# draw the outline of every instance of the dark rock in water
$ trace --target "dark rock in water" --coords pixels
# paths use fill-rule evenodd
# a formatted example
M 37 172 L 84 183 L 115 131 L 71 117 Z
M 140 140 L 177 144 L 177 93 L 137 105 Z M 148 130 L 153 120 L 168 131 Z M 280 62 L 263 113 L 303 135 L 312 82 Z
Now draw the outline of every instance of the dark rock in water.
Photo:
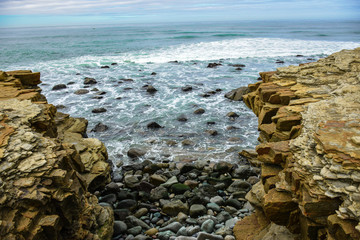
M 184 184 L 178 183 L 174 184 L 171 187 L 171 191 L 176 194 L 182 194 L 187 191 L 190 190 L 190 187 Z
M 98 88 L 95 88 L 91 89 L 91 91 L 99 91 L 99 89 Z
M 151 85 L 148 86 L 146 91 L 149 93 L 154 93 L 158 91 L 156 88 Z
M 304 57 L 304 55 L 301 55 L 299 54 L 294 57 Z
M 70 82 L 68 82 L 67 85 L 72 85 L 76 83 L 72 81 Z
M 236 67 L 240 68 L 238 67 L 242 68 L 247 66 L 243 64 L 229 64 L 229 66 Z
M 286 63 L 282 60 L 278 60 L 280 59 L 276 60 L 275 64 L 276 63 L 281 64 Z
M 116 195 L 114 194 L 109 194 L 107 195 L 106 195 L 102 197 L 99 198 L 99 202 L 105 202 L 110 204 L 114 204 L 117 200 Z
M 59 84 L 54 86 L 53 86 L 52 90 L 59 90 L 67 88 L 68 87 L 64 84 Z
M 183 115 L 181 115 L 176 119 L 181 122 L 186 122 L 188 120 L 186 116 L 182 114 Z
M 238 71 L 244 70 L 240 67 L 236 68 L 234 69 Z
M 113 236 L 117 236 L 121 234 L 126 232 L 127 230 L 127 226 L 125 222 L 121 221 L 114 221 L 114 224 L 113 229 L 114 229 Z
M 86 77 L 85 76 L 84 81 L 83 83 L 87 85 L 95 84 L 98 82 L 93 78 Z
M 219 88 L 214 91 L 218 92 L 221 92 L 223 90 Z
M 211 96 L 211 94 L 205 93 L 206 94 L 203 94 L 200 96 L 206 98 Z
M 103 99 L 103 96 L 95 96 L 93 97 L 91 98 L 93 99 Z
M 61 109 L 65 109 L 67 107 L 64 105 L 58 105 L 54 106 L 59 110 Z
M 242 101 L 243 99 L 243 95 L 244 95 L 250 92 L 250 89 L 247 87 L 241 87 L 236 89 L 235 89 L 225 94 L 224 96 L 229 99 L 236 101 Z
M 134 80 L 130 78 L 121 78 L 120 80 L 127 82 L 134 82 Z
M 173 63 L 177 64 L 180 63 L 176 60 L 174 61 L 170 61 L 167 63 Z
M 194 114 L 196 114 L 200 115 L 206 112 L 205 111 L 203 108 L 200 108 L 196 110 L 195 109 Z
M 122 90 L 129 91 L 127 90 L 132 90 L 134 88 L 127 87 Z
M 215 130 L 206 130 L 206 133 L 210 134 L 208 135 L 214 136 L 218 135 L 218 132 Z
M 145 155 L 146 153 L 147 152 L 143 149 L 137 148 L 132 148 L 128 150 L 127 155 L 128 156 L 131 158 L 137 158 Z
M 106 66 L 101 66 L 102 70 L 103 69 L 111 68 L 109 66 L 105 65 Z
M 92 113 L 102 113 L 108 111 L 104 108 L 96 108 L 92 110 Z
M 110 64 L 113 66 L 118 65 L 118 63 L 114 63 L 116 62 Z
M 76 73 L 75 75 L 82 75 L 80 73 Z
M 151 75 L 157 75 L 157 73 L 156 72 L 152 72 Z
M 215 125 L 217 123 L 213 121 L 209 121 L 208 120 L 207 125 Z
M 80 89 L 76 91 L 75 90 L 74 94 L 79 95 L 81 95 L 89 93 L 89 90 L 85 89 Z
M 313 58 L 307 58 L 307 60 L 311 61 L 315 61 L 315 59 Z
M 229 112 L 228 114 L 227 112 L 227 117 L 234 118 L 240 117 L 239 116 L 237 113 L 233 112 Z
M 180 89 L 184 92 L 192 91 L 193 90 L 192 86 L 188 85 L 185 86 Z
M 104 91 L 100 91 L 95 94 L 97 95 L 104 95 L 108 92 Z
M 209 63 L 207 67 L 208 68 L 214 68 L 218 66 L 222 66 L 222 64 L 220 63 Z
M 126 219 L 126 217 L 130 215 L 130 213 L 129 209 L 114 209 L 114 215 L 116 220 L 120 220 L 122 221 Z
M 147 124 L 147 128 L 151 129 L 155 129 L 164 128 L 162 126 L 155 122 L 150 122 L 152 123 Z
M 226 129 L 229 130 L 235 130 L 240 128 L 233 126 L 232 126 L 227 126 Z
M 108 126 L 104 124 L 100 123 L 99 123 L 90 131 L 93 132 L 103 132 L 107 130 L 108 130 Z
M 137 206 L 137 201 L 132 199 L 127 199 L 119 201 L 116 205 L 116 209 L 127 209 L 132 210 L 136 208 Z
M 121 100 L 123 98 L 121 97 L 117 97 L 116 100 Z

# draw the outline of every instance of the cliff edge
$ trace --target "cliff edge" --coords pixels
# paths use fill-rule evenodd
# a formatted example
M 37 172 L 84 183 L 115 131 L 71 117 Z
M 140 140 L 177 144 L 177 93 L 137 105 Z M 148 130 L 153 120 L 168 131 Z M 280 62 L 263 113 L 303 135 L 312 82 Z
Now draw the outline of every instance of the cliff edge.
M 352 50 L 343 50 L 317 62 L 279 68 L 275 72 L 261 72 L 262 81 L 249 85 L 251 92 L 244 96 L 244 102 L 258 117 L 259 139 L 261 143 L 255 148 L 262 167 L 261 180 L 246 197 L 257 209 L 257 213 L 237 223 L 234 229 L 236 239 L 266 239 L 265 234 L 271 226 L 269 223 L 285 226 L 302 239 L 360 239 L 360 80 L 360 48 Z M 250 226 L 258 226 L 254 231 L 247 230 Z
M 100 206 L 96 197 L 90 193 L 109 182 L 111 169 L 107 161 L 107 152 L 105 146 L 99 140 L 90 138 L 83 138 L 86 134 L 87 120 L 79 118 L 71 118 L 69 115 L 57 112 L 55 107 L 47 102 L 38 86 L 40 82 L 40 73 L 33 73 L 29 71 L 0 72 L 0 239 L 94 239 L 110 239 L 113 231 L 113 214 L 111 208 Z

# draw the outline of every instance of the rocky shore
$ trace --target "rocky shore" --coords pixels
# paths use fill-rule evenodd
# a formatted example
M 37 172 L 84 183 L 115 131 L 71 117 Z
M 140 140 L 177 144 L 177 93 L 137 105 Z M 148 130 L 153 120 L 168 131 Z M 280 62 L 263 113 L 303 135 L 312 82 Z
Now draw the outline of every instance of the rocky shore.
M 360 239 L 360 184 L 360 80 L 360 48 L 353 50 L 343 50 L 317 62 L 280 68 L 273 72 L 261 72 L 262 81 L 248 85 L 251 92 L 243 97 L 246 104 L 258 117 L 259 139 L 261 143 L 256 148 L 258 156 L 256 160 L 261 162 L 261 179 L 245 197 L 256 207 L 256 213 L 238 222 L 233 230 L 237 239 L 268 239 L 263 236 L 274 228 L 274 223 L 283 226 L 302 239 Z M 289 239 L 289 236 L 281 238 L 278 229 L 272 236 L 278 239 Z
M 225 97 L 237 101 L 242 100 L 258 116 L 259 144 L 255 150 L 245 150 L 241 152 L 237 163 L 221 162 L 212 163 L 206 160 L 172 162 L 165 160 L 154 162 L 140 158 L 140 163 L 124 166 L 111 178 L 111 167 L 104 144 L 98 140 L 86 136 L 87 120 L 61 113 L 41 95 L 40 74 L 27 71 L 0 72 L 0 239 L 128 239 L 194 240 L 215 239 L 360 239 L 360 233 L 360 122 L 360 48 L 353 50 L 345 50 L 313 63 L 279 68 L 275 71 L 260 73 L 261 81 L 228 93 Z M 127 155 L 134 159 L 141 157 L 141 152 L 131 148 Z

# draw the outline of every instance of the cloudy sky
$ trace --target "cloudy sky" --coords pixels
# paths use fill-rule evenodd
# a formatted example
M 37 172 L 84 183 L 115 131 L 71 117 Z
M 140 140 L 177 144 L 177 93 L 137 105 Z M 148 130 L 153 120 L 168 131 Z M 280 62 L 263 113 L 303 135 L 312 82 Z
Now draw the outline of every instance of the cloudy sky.
M 360 19 L 360 0 L 180 0 L 68 0 L 0 0 L 0 27 L 15 26 L 38 26 L 92 24 L 98 23 L 103 24 L 162 22 L 203 21 L 236 20 L 291 20 L 310 19 L 341 20 L 346 19 L 351 20 Z

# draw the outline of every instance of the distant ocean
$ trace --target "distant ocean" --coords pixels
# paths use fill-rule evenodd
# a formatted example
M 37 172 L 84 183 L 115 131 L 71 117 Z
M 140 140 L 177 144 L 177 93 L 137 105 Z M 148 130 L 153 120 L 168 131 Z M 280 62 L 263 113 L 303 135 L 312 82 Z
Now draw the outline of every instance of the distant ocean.
M 106 144 L 111 160 L 118 165 L 121 161 L 129 163 L 126 153 L 130 147 L 138 146 L 147 150 L 145 158 L 157 161 L 169 161 L 202 159 L 215 161 L 222 160 L 237 161 L 237 151 L 246 148 L 253 148 L 257 142 L 257 117 L 241 102 L 231 102 L 223 96 L 230 90 L 256 82 L 259 76 L 257 72 L 274 70 L 279 67 L 315 61 L 339 50 L 360 47 L 360 22 L 209 22 L 205 23 L 123 25 L 119 26 L 85 26 L 0 29 L 0 70 L 30 69 L 41 72 L 43 93 L 51 104 L 65 106 L 61 111 L 76 117 L 86 117 L 89 121 L 88 136 L 100 138 Z M 97 96 L 95 90 L 83 95 L 75 95 L 75 91 L 84 87 L 83 81 L 85 77 L 95 78 L 98 83 L 88 89 L 96 88 L 107 93 Z M 102 133 L 89 131 L 100 122 L 107 125 L 110 129 Z M 75 82 L 65 89 L 56 91 L 51 90 L 55 84 Z M 165 128 L 150 130 L 145 126 L 154 120 Z M 158 91 L 154 94 L 148 94 L 143 85 L 153 85 Z M 105 107 L 108 112 L 95 114 L 91 109 Z M 238 114 L 238 118 L 230 119 L 225 115 L 232 111 Z M 205 108 L 205 114 L 201 115 L 192 114 L 198 108 Z M 180 89 L 187 85 L 192 86 L 193 90 L 185 93 Z M 181 141 L 190 139 L 194 145 L 182 146 Z M 188 122 L 180 122 L 176 119 L 181 115 L 188 117 Z M 217 130 L 218 136 L 210 136 L 205 130 Z M 207 68 L 208 63 L 222 63 L 215 68 Z M 231 65 L 235 64 L 244 64 L 241 70 Z M 216 92 L 205 98 L 204 94 L 212 91 Z M 93 98 L 102 95 L 102 100 Z M 285 61 L 281 65 L 277 60 Z M 127 82 L 123 79 L 134 79 Z M 177 144 L 169 147 L 169 143 Z

